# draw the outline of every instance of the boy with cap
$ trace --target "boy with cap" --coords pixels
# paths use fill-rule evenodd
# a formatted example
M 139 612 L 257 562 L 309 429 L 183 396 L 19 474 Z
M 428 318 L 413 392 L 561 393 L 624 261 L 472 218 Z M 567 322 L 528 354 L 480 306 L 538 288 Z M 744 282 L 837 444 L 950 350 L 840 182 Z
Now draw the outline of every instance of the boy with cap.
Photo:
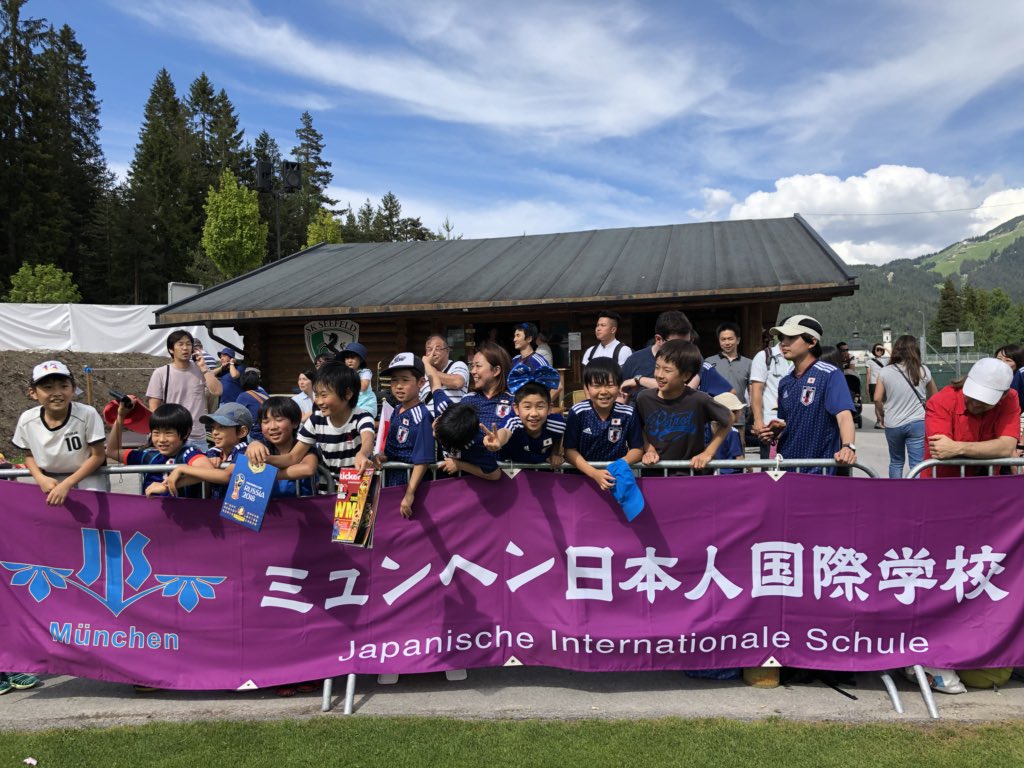
M 833 459 L 840 464 L 853 464 L 856 460 L 855 429 L 853 418 L 855 407 L 843 374 L 838 367 L 820 360 L 823 328 L 813 317 L 795 314 L 770 331 L 779 336 L 780 348 L 785 358 L 793 363 L 793 369 L 780 380 L 778 387 L 778 418 L 763 427 L 759 435 L 762 440 L 778 439 L 778 453 L 787 459 Z M 802 468 L 797 471 L 813 474 L 836 474 L 835 468 Z
M 29 395 L 39 406 L 25 411 L 18 420 L 12 443 L 26 453 L 25 464 L 46 497 L 46 504 L 53 506 L 63 505 L 72 487 L 103 491 L 110 490 L 106 476 L 94 474 L 105 462 L 103 422 L 95 408 L 74 401 L 76 390 L 74 378 L 65 364 L 59 361 L 46 361 L 34 367 L 29 385 Z
M 434 463 L 436 450 L 432 429 L 432 418 L 426 406 L 420 402 L 419 391 L 424 379 L 425 368 L 422 360 L 411 352 L 402 352 L 393 358 L 384 373 L 391 377 L 391 392 L 398 405 L 391 414 L 383 452 L 375 457 L 377 467 L 388 461 L 415 464 L 412 470 L 386 470 L 385 475 L 385 486 L 390 487 L 407 483 L 406 493 L 400 505 L 401 515 L 406 518 L 412 518 L 416 490 L 426 474 L 428 466 Z
M 723 442 L 719 446 L 712 460 L 744 460 L 744 451 L 741 440 L 741 433 L 737 427 L 732 426 Z M 729 409 L 733 416 L 734 422 L 745 413 L 746 404 L 730 391 L 714 397 L 715 402 Z M 705 442 L 710 443 L 713 437 L 714 421 L 705 426 Z M 741 474 L 744 470 L 737 468 L 723 468 L 718 470 L 720 474 Z
M 1019 431 L 1020 409 L 1016 393 L 1010 387 L 1014 372 L 1007 364 L 996 358 L 986 358 L 975 362 L 964 381 L 950 383 L 927 401 L 925 417 L 925 458 L 945 459 L 958 458 L 978 459 L 1011 457 L 1015 453 Z M 960 476 L 960 467 L 935 467 L 935 477 Z M 985 468 L 965 468 L 966 474 L 985 474 Z M 921 476 L 933 477 L 931 470 L 926 470 Z
M 212 446 L 205 453 L 210 462 L 210 466 L 199 466 L 181 465 L 171 472 L 167 478 L 168 489 L 172 495 L 178 495 L 180 488 L 204 482 L 209 484 L 209 498 L 222 499 L 239 455 L 245 455 L 249 435 L 252 430 L 253 418 L 248 408 L 239 403 L 224 403 L 211 415 L 201 416 L 200 421 L 210 429 Z

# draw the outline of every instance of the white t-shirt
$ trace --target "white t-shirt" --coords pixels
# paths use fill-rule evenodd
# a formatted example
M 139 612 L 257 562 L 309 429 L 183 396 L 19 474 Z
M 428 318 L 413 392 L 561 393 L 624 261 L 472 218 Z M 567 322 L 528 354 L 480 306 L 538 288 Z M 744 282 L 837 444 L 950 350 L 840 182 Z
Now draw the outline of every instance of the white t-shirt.
M 445 393 L 453 403 L 457 403 L 467 394 L 470 377 L 468 366 L 465 362 L 449 360 L 441 372 L 448 375 L 457 375 L 463 377 L 464 387 L 453 389 L 444 389 Z M 429 378 L 420 389 L 420 401 L 426 405 L 430 413 L 434 415 L 434 406 Z
M 292 400 L 296 402 L 303 414 L 310 413 L 314 410 L 314 403 L 311 397 L 304 392 L 299 392 L 301 393 L 292 396 Z
M 146 397 L 158 399 L 165 403 L 181 404 L 190 412 L 193 418 L 193 427 L 188 441 L 206 445 L 205 427 L 198 419 L 208 413 L 206 397 L 207 391 L 204 375 L 195 363 L 190 363 L 188 369 L 179 369 L 169 364 L 156 369 L 152 375 L 146 391 Z M 166 382 L 166 399 L 164 396 Z
M 632 349 L 627 345 L 614 340 L 610 344 L 606 345 L 598 344 L 587 349 L 583 355 L 582 362 L 584 366 L 593 359 L 603 357 L 612 358 L 615 348 L 621 344 L 616 361 L 621 367 L 632 353 Z
M 792 363 L 786 360 L 782 353 L 779 344 L 771 348 L 768 361 L 764 350 L 759 351 L 751 360 L 750 383 L 760 382 L 765 384 L 762 398 L 763 421 L 766 425 L 777 416 L 778 386 L 780 381 L 792 368 Z
M 102 419 L 95 408 L 76 402 L 72 402 L 68 417 L 62 425 L 52 429 L 43 421 L 43 407 L 35 407 L 24 412 L 18 420 L 12 444 L 31 455 L 41 470 L 48 475 L 66 476 L 78 471 L 90 455 L 90 445 L 104 441 L 105 435 Z M 92 474 L 81 480 L 77 487 L 84 489 L 106 491 L 110 489 L 106 475 Z

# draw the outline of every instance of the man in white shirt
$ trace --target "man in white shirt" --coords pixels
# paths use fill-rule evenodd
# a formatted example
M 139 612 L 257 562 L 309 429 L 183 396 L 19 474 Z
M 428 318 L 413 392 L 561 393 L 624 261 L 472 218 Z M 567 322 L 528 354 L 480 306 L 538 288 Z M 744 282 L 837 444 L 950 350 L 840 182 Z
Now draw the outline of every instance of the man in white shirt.
M 779 344 L 772 347 L 763 349 L 752 358 L 750 369 L 750 413 L 753 424 L 752 431 L 756 436 L 777 416 L 778 386 L 782 378 L 791 371 L 793 364 L 784 357 Z M 760 458 L 768 459 L 770 447 L 765 443 L 760 443 Z
M 583 354 L 582 363 L 584 367 L 592 358 L 608 357 L 614 359 L 621 367 L 632 353 L 631 347 L 617 340 L 616 335 L 621 316 L 616 312 L 608 310 L 603 310 L 599 314 L 595 329 L 595 335 L 599 344 L 589 347 Z
M 445 338 L 440 335 L 431 335 L 425 342 L 425 354 L 422 358 L 426 372 L 426 382 L 420 390 L 420 401 L 424 403 L 432 415 L 434 414 L 434 404 L 429 382 L 432 368 L 439 373 L 442 386 L 450 400 L 456 403 L 467 393 L 470 377 L 467 363 L 450 360 L 450 348 Z

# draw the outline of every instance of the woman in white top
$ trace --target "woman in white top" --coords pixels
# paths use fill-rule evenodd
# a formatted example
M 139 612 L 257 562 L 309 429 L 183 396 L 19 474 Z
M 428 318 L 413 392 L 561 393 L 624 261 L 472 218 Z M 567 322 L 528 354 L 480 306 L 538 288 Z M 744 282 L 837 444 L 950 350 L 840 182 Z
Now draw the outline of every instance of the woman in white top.
M 306 421 L 315 409 L 313 383 L 316 374 L 315 369 L 302 372 L 298 375 L 297 383 L 300 393 L 291 397 L 299 406 L 301 414 L 301 421 Z
M 922 362 L 916 338 L 910 335 L 902 335 L 895 341 L 889 363 L 882 368 L 878 374 L 874 396 L 874 400 L 877 422 L 884 427 L 890 455 L 889 478 L 902 478 L 905 462 L 912 467 L 923 461 L 925 434 L 925 400 L 936 393 L 937 389 L 929 370 Z

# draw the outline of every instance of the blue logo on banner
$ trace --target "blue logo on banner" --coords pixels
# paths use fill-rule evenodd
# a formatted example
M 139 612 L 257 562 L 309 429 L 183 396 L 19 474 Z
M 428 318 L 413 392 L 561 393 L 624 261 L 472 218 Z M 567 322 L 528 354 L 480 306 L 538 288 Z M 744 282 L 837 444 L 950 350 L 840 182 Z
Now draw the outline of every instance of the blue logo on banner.
M 80 590 L 102 604 L 116 617 L 132 604 L 158 591 L 165 597 L 176 597 L 178 604 L 188 612 L 194 611 L 201 599 L 216 599 L 215 586 L 225 581 L 225 576 L 196 576 L 155 574 L 144 551 L 151 539 L 136 531 L 125 544 L 119 530 L 82 529 L 83 549 L 83 562 L 76 574 L 75 569 L 5 561 L 0 561 L 0 566 L 14 573 L 9 582 L 14 587 L 27 586 L 30 595 L 38 604 L 50 596 L 52 589 L 66 589 L 69 585 Z M 157 584 L 145 587 L 151 577 Z M 130 572 L 125 576 L 126 564 Z

